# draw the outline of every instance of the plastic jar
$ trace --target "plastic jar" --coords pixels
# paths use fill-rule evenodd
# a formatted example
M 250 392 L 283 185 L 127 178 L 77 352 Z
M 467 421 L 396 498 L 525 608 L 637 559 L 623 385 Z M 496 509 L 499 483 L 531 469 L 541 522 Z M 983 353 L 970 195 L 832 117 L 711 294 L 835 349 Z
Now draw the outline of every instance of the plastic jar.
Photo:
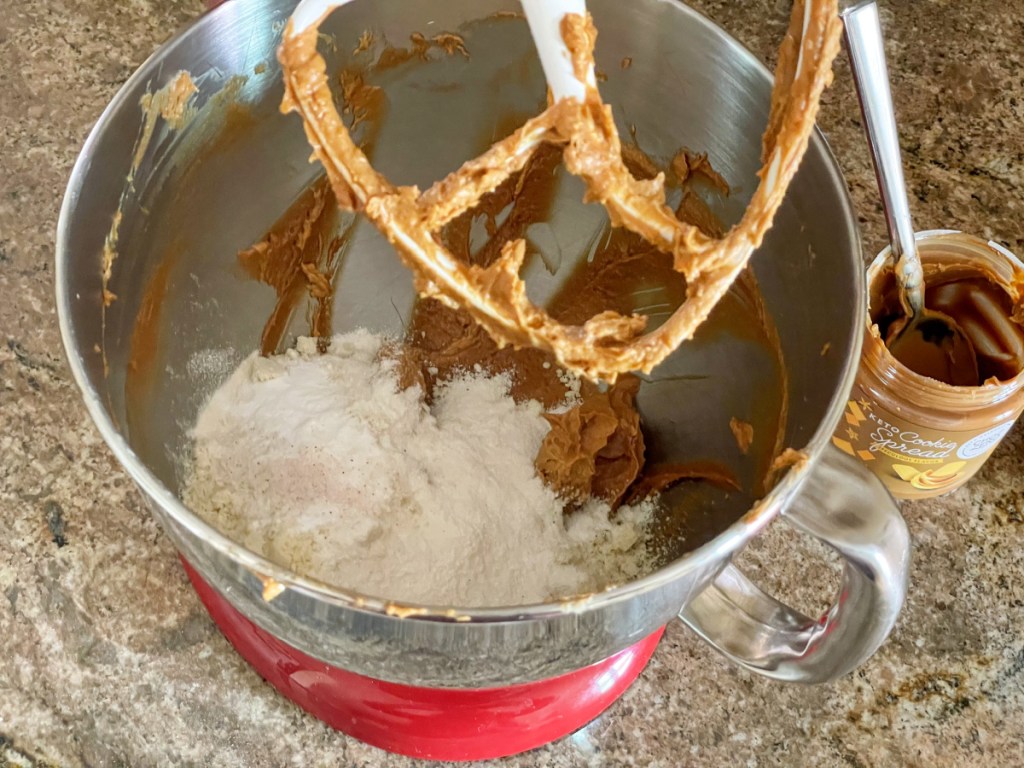
M 993 376 L 978 386 L 954 386 L 915 373 L 894 358 L 886 348 L 877 323 L 880 304 L 892 291 L 895 282 L 888 248 L 878 255 L 868 270 L 868 304 L 861 364 L 844 416 L 833 437 L 834 445 L 865 462 L 878 476 L 897 499 L 920 499 L 941 495 L 959 487 L 972 477 L 1010 430 L 1024 407 L 1024 372 L 1002 381 Z M 1014 308 L 1023 307 L 1021 292 L 1024 287 L 1024 264 L 1000 245 L 954 231 L 936 230 L 916 234 L 927 287 L 967 279 L 985 278 L 1006 291 Z

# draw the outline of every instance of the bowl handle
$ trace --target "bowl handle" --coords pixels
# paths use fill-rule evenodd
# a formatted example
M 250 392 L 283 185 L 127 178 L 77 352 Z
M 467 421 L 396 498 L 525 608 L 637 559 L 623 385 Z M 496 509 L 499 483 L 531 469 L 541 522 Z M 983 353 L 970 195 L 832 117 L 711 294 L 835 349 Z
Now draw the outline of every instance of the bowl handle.
M 874 475 L 862 463 L 829 445 L 783 516 L 791 525 L 832 547 L 845 561 L 841 587 L 833 605 L 819 618 L 813 620 L 758 589 L 736 565 L 728 564 L 712 583 L 679 612 L 680 618 L 708 643 L 740 666 L 774 679 L 805 683 L 822 683 L 845 675 L 870 657 L 888 636 L 899 614 L 906 594 L 910 557 L 910 536 L 897 504 Z

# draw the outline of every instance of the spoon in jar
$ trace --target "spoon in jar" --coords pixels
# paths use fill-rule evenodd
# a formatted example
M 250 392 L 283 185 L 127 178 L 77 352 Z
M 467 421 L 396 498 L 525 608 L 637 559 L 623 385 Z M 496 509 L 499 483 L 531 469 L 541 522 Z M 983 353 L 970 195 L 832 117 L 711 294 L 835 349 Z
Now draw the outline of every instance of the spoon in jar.
M 925 286 L 923 272 L 917 249 L 906 190 L 877 4 L 874 0 L 849 4 L 841 13 L 853 77 L 858 94 L 888 227 L 899 299 L 905 316 L 893 322 L 887 332 L 886 345 L 893 356 L 916 373 L 956 386 L 976 386 L 980 384 L 976 354 L 972 342 L 952 316 L 924 307 Z

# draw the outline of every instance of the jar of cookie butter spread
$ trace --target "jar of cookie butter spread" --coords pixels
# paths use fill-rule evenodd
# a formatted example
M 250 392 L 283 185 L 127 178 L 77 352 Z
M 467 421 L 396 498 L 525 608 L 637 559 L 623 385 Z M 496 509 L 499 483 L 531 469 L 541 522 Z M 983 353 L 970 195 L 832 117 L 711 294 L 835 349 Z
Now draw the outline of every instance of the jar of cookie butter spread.
M 902 316 L 889 249 L 883 250 L 868 269 L 868 310 L 863 350 L 858 376 L 832 442 L 843 451 L 864 461 L 898 499 L 921 499 L 947 493 L 961 486 L 978 470 L 1013 426 L 1024 406 L 1024 264 L 1001 245 L 945 229 L 916 234 L 926 284 L 925 307 L 943 312 L 956 320 L 974 346 L 979 372 L 977 386 L 956 386 L 916 373 L 894 358 L 884 343 L 889 325 Z

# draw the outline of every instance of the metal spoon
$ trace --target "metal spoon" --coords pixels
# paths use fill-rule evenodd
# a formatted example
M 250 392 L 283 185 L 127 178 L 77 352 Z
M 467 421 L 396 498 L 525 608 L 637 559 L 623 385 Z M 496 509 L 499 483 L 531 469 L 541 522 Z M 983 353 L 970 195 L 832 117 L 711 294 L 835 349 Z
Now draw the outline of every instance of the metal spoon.
M 872 0 L 852 3 L 841 11 L 853 76 L 860 102 L 889 232 L 899 299 L 906 316 L 890 325 L 885 344 L 897 360 L 918 373 L 956 386 L 975 386 L 980 383 L 976 355 L 972 342 L 952 317 L 924 306 L 924 283 L 923 272 L 917 249 L 906 190 L 877 4 Z

